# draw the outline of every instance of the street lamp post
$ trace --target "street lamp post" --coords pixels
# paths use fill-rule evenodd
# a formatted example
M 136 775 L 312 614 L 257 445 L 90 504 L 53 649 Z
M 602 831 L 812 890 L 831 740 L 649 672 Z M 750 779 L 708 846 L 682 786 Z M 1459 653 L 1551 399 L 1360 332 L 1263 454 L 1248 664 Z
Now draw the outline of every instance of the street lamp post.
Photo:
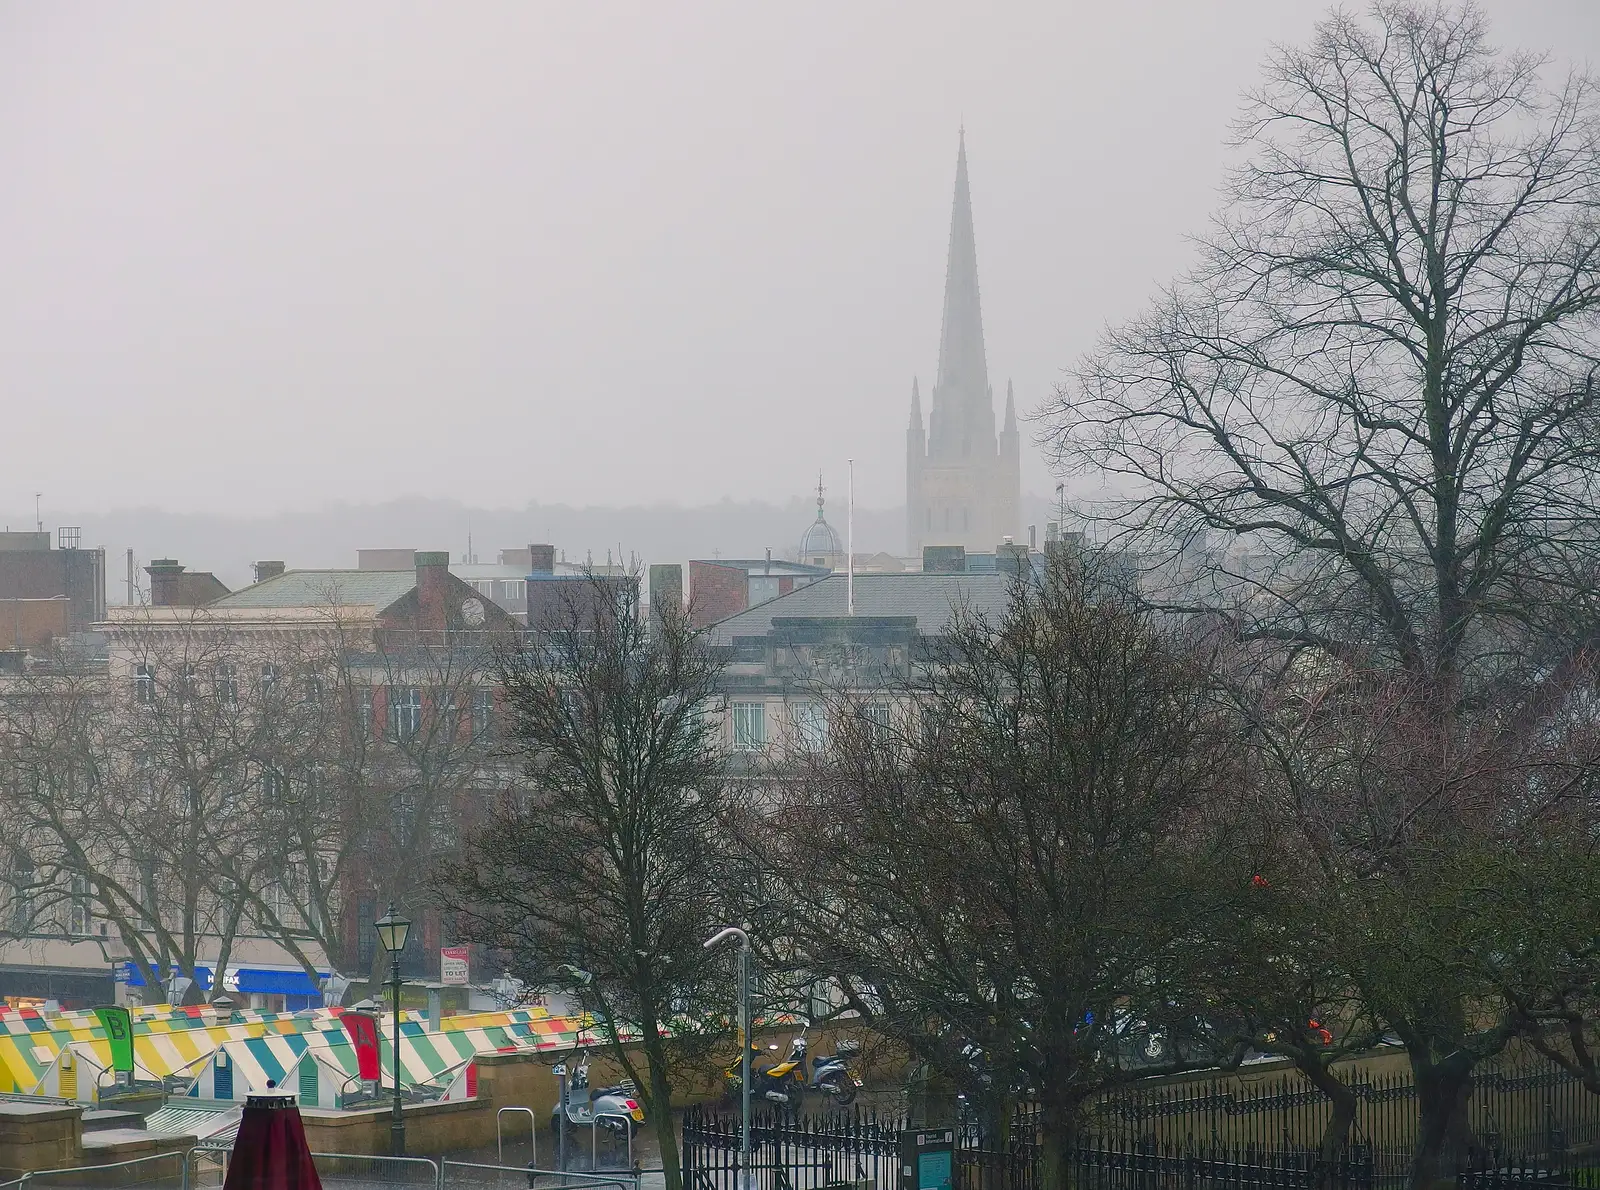
M 400 1081 L 400 1010 L 401 988 L 400 954 L 406 943 L 411 923 L 407 918 L 397 915 L 391 901 L 384 916 L 374 924 L 383 945 L 390 954 L 393 989 L 393 1108 L 391 1126 L 391 1155 L 398 1157 L 405 1155 L 405 1128 L 402 1111 L 402 1099 Z
M 750 1056 L 751 1051 L 750 1020 L 749 937 L 743 929 L 736 927 L 726 927 L 703 943 L 703 948 L 710 949 L 730 938 L 737 939 L 740 947 L 738 955 L 739 1007 L 741 1046 L 741 1131 L 740 1190 L 752 1185 L 750 1170 L 750 1103 L 751 1081 Z

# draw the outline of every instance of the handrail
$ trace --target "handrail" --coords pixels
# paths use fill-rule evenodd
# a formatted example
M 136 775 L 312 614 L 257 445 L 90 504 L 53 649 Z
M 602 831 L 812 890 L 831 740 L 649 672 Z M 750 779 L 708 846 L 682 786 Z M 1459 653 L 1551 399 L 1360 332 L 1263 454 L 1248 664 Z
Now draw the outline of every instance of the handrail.
M 525 1106 L 508 1106 L 497 1109 L 496 1116 L 497 1142 L 497 1157 L 503 1164 L 503 1135 L 501 1118 L 505 1112 L 524 1112 L 528 1115 L 530 1123 L 530 1137 L 532 1148 L 529 1167 L 537 1165 L 537 1118 L 533 1110 Z
M 408 1163 L 426 1165 L 431 1170 L 431 1183 L 435 1190 L 443 1190 L 443 1171 L 441 1163 L 431 1158 L 408 1156 L 395 1156 L 387 1154 L 310 1152 L 310 1156 L 315 1160 L 355 1160 Z M 220 1157 L 226 1162 L 231 1156 L 234 1146 L 210 1145 L 202 1143 L 184 1151 L 184 1180 L 181 1190 L 189 1190 L 189 1163 L 195 1154 L 206 1154 Z
M 540 1187 L 540 1190 L 585 1190 L 597 1186 L 613 1186 L 621 1190 L 639 1190 L 639 1177 L 625 1178 L 560 1170 L 548 1170 L 529 1167 L 515 1167 L 486 1163 L 453 1161 L 445 1158 L 441 1164 L 442 1172 L 452 1167 L 510 1172 L 526 1176 L 530 1182 L 536 1177 L 543 1176 L 568 1179 L 555 1186 Z
M 25 1190 L 32 1179 L 57 1175 L 100 1171 L 130 1167 L 156 1161 L 179 1158 L 182 1190 L 189 1190 L 189 1165 L 193 1148 L 186 1148 L 129 1159 L 124 1161 L 44 1170 L 27 1171 L 14 1181 L 0 1184 L 0 1186 L 16 1186 L 21 1190 Z

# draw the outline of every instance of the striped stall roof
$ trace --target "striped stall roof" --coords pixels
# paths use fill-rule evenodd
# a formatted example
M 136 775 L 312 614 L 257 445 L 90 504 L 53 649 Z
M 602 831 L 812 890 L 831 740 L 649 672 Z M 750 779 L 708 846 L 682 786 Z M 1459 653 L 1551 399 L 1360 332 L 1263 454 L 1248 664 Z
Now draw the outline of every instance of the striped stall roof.
M 312 1052 L 326 1070 L 326 1079 L 308 1070 L 302 1074 L 308 1087 L 320 1081 L 335 1085 L 356 1077 L 358 1066 L 353 1046 L 338 1020 L 338 1009 L 288 1014 L 252 1014 L 222 1025 L 204 1013 L 183 1009 L 164 1013 L 144 1011 L 134 1027 L 136 1078 L 151 1081 L 190 1076 L 192 1097 L 212 1098 L 196 1090 L 221 1046 L 239 1063 L 239 1083 L 263 1089 L 268 1078 L 283 1082 L 304 1053 Z M 550 1017 L 540 1008 L 458 1015 L 434 1032 L 412 1013 L 401 1013 L 401 1085 L 442 1092 L 448 1084 L 459 1094 L 458 1075 L 477 1054 L 499 1052 L 558 1049 L 591 1039 L 586 1020 Z M 44 1015 L 14 1010 L 4 1015 L 21 1027 L 0 1031 L 0 1093 L 42 1093 L 48 1075 L 59 1082 L 57 1063 L 61 1050 L 70 1044 L 94 1065 L 110 1066 L 110 1048 L 93 1014 Z M 380 1060 L 385 1072 L 393 1069 L 391 1015 L 379 1020 Z

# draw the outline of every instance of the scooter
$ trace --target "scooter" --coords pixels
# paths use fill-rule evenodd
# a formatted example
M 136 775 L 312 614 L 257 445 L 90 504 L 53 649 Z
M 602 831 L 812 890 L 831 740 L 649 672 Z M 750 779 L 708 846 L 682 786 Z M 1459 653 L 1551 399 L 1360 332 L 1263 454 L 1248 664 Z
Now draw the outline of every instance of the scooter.
M 799 1110 L 808 1091 L 821 1093 L 842 1106 L 852 1103 L 863 1081 L 847 1066 L 847 1058 L 858 1052 L 860 1047 L 842 1042 L 833 1055 L 819 1055 L 813 1059 L 808 1078 L 806 1038 L 802 1035 L 792 1039 L 786 1059 L 762 1069 L 756 1069 L 755 1060 L 761 1049 L 752 1042 L 752 1098 L 776 1104 L 790 1110 Z M 724 1070 L 725 1092 L 730 1102 L 740 1098 L 742 1075 L 737 1063 Z M 777 1050 L 774 1043 L 768 1049 Z
M 552 1134 L 559 1134 L 563 1110 L 569 1130 L 597 1127 L 613 1138 L 627 1143 L 635 1126 L 645 1122 L 645 1112 L 635 1097 L 635 1089 L 629 1081 L 597 1089 L 590 1086 L 589 1063 L 586 1053 L 579 1052 L 579 1061 L 571 1070 L 565 1081 L 564 1098 L 552 1108 L 550 1123 Z
M 855 1100 L 858 1090 L 864 1085 L 861 1076 L 849 1067 L 848 1059 L 861 1053 L 859 1043 L 851 1041 L 839 1041 L 832 1055 L 818 1055 L 813 1058 L 809 1088 L 827 1096 L 840 1107 L 848 1106 Z

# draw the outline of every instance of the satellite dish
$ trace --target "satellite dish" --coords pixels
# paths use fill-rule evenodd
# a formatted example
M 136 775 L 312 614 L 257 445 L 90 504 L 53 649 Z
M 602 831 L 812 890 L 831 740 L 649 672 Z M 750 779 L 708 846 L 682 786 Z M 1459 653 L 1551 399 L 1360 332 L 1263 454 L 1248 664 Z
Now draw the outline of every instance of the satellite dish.
M 461 612 L 463 619 L 470 627 L 481 627 L 485 622 L 486 617 L 483 602 L 476 598 L 468 598 L 461 606 Z

